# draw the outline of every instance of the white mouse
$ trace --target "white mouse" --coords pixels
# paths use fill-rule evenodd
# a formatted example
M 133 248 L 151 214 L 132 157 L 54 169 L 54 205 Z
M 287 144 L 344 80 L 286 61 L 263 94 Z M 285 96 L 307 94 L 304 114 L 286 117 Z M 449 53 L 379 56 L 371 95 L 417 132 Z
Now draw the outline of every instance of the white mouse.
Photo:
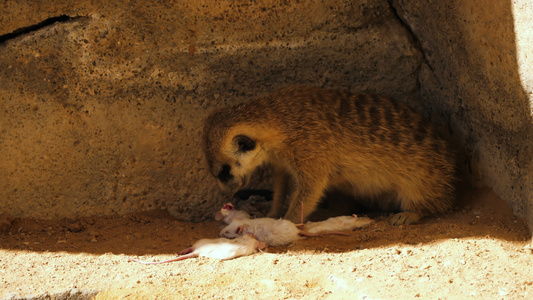
M 178 257 L 163 261 L 146 262 L 131 258 L 129 260 L 144 264 L 159 264 L 177 261 L 200 256 L 224 260 L 232 259 L 237 257 L 251 255 L 257 250 L 260 250 L 266 248 L 266 244 L 257 240 L 250 234 L 244 235 L 232 240 L 232 239 L 221 238 L 215 239 L 202 239 L 198 241 L 191 247 L 179 252 L 180 256 Z
M 282 246 L 287 245 L 299 239 L 303 236 L 319 236 L 325 234 L 333 234 L 346 235 L 345 233 L 337 232 L 332 232 L 310 233 L 304 230 L 300 230 L 295 224 L 290 221 L 283 219 L 261 218 L 255 219 L 235 219 L 221 231 L 220 236 L 228 238 L 234 238 L 246 234 L 253 234 L 257 240 L 263 242 L 268 246 Z
M 226 203 L 221 209 L 220 211 L 216 213 L 215 217 L 216 221 L 221 220 L 227 224 L 229 224 L 235 219 L 251 219 L 250 215 L 246 212 L 242 210 L 236 210 L 233 204 L 230 202 L 231 203 Z
M 301 238 L 300 235 L 300 231 L 295 224 L 290 221 L 282 219 L 262 218 L 255 219 L 234 219 L 229 225 L 222 229 L 220 235 L 229 238 L 234 238 L 246 234 L 253 234 L 255 238 L 269 246 L 281 246 L 289 244 Z
M 353 216 L 345 216 L 333 217 L 323 221 L 317 222 L 306 222 L 301 230 L 311 234 L 332 233 L 330 232 L 346 231 L 367 226 L 373 222 L 375 222 L 371 219 L 366 217 L 358 217 L 354 214 Z

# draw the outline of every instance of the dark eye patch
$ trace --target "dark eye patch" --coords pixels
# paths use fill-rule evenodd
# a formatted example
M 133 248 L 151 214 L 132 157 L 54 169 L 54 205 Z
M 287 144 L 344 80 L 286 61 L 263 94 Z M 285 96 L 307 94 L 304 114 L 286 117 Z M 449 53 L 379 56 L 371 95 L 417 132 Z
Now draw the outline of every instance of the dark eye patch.
M 255 149 L 256 145 L 255 141 L 248 137 L 243 135 L 239 135 L 235 137 L 235 141 L 236 140 L 238 146 L 239 152 L 246 152 Z
M 225 164 L 225 165 L 222 166 L 222 168 L 218 174 L 217 177 L 220 181 L 225 183 L 229 181 L 235 177 L 230 173 L 231 169 L 231 167 L 230 166 Z

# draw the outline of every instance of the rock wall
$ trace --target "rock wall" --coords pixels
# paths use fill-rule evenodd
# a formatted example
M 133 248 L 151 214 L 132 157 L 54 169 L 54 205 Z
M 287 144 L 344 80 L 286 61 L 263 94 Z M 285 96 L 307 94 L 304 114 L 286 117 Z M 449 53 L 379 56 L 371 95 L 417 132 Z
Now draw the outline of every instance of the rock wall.
M 418 107 L 418 76 L 423 58 L 410 34 L 385 0 L 341 1 L 232 1 L 79 1 L 50 0 L 46 1 L 5 1 L 0 19 L 0 212 L 18 217 L 55 218 L 118 214 L 159 208 L 169 210 L 176 218 L 198 221 L 211 217 L 224 199 L 219 196 L 214 180 L 207 174 L 199 145 L 203 118 L 215 107 L 234 103 L 285 85 L 299 83 L 380 93 L 398 98 Z
M 528 219 L 528 224 L 533 232 L 533 120 L 532 116 L 533 74 L 533 16 L 533 7 L 528 0 L 502 1 L 493 0 L 489 1 L 464 0 L 423 2 L 411 0 L 398 0 L 391 3 L 399 17 L 412 32 L 424 54 L 424 61 L 419 76 L 423 103 L 431 102 L 431 107 L 426 107 L 434 119 L 448 122 L 453 129 L 455 138 L 468 152 L 462 165 L 472 174 L 471 179 L 491 187 L 509 204 L 517 215 Z
M 238 102 L 288 84 L 306 84 L 380 93 L 406 101 L 438 124 L 459 149 L 466 149 L 459 163 L 471 181 L 490 186 L 507 201 L 517 215 L 527 218 L 533 227 L 533 128 L 531 99 L 533 91 L 532 25 L 533 8 L 527 0 L 503 1 L 458 0 L 421 2 L 412 0 L 306 1 L 301 3 L 288 1 L 174 1 L 150 3 L 131 1 L 122 2 L 49 0 L 45 1 L 6 1 L 0 16 L 0 180 L 0 211 L 16 216 L 51 218 L 114 214 L 161 208 L 181 219 L 199 221 L 210 217 L 223 201 L 204 167 L 204 159 L 199 146 L 202 120 L 213 108 Z

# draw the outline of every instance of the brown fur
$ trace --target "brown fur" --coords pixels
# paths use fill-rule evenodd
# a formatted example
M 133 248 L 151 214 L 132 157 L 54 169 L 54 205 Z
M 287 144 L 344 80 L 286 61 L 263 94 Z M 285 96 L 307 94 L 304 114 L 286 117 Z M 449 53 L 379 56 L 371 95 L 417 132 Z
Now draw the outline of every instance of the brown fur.
M 274 172 L 274 202 L 269 217 L 281 217 L 282 202 L 289 200 L 289 208 L 284 217 L 294 222 L 299 222 L 302 203 L 304 219 L 313 212 L 326 190 L 339 190 L 374 203 L 384 209 L 396 209 L 404 212 L 393 216 L 392 224 L 407 224 L 417 222 L 421 216 L 448 211 L 453 204 L 454 159 L 444 140 L 438 138 L 434 128 L 406 105 L 382 96 L 344 92 L 301 86 L 281 89 L 265 97 L 216 111 L 207 118 L 204 129 L 204 148 L 210 171 L 216 177 L 222 190 L 231 195 L 247 183 L 250 176 L 257 167 L 264 164 L 272 165 Z

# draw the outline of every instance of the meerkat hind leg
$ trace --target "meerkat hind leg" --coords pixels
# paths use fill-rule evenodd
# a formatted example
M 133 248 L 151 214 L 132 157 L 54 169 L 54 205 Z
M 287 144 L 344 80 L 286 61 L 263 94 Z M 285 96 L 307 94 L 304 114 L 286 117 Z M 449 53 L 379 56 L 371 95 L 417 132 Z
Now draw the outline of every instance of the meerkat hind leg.
M 399 212 L 401 213 L 396 213 L 390 220 L 390 224 L 398 226 L 399 225 L 408 225 L 418 223 L 419 221 L 422 217 L 420 214 L 412 212 Z

